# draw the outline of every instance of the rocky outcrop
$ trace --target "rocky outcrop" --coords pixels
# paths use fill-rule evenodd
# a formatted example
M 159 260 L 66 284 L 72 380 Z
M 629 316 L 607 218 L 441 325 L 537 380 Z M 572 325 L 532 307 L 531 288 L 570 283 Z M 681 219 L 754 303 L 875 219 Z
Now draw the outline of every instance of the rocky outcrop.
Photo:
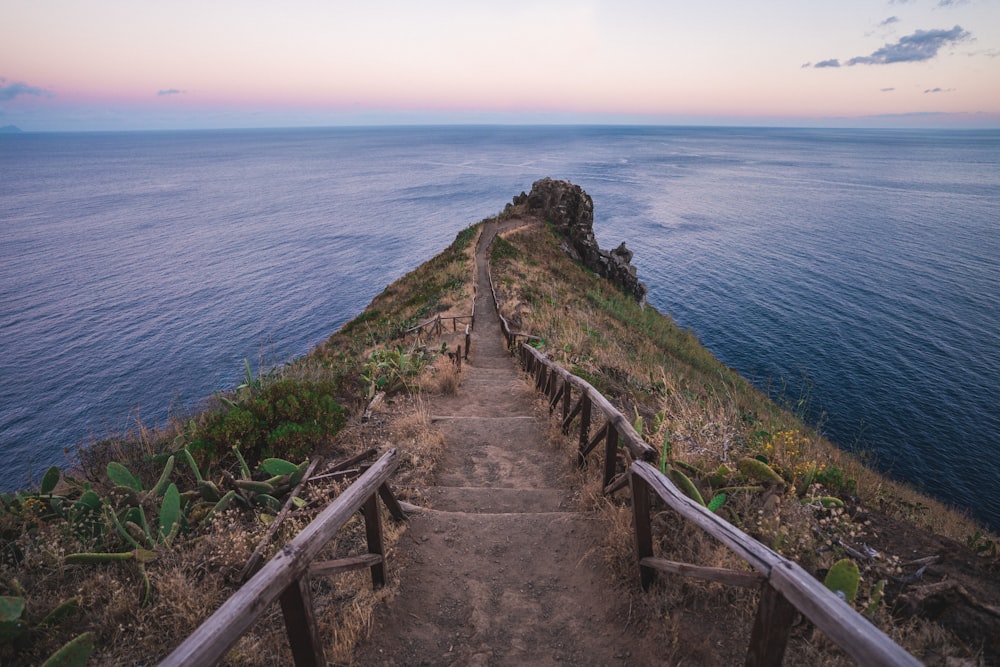
M 522 193 L 514 198 L 511 206 L 524 214 L 542 218 L 551 223 L 557 232 L 566 239 L 567 243 L 564 248 L 571 256 L 596 273 L 610 280 L 642 303 L 645 299 L 647 287 L 638 280 L 635 267 L 630 264 L 633 254 L 623 243 L 612 251 L 601 250 L 593 233 L 593 200 L 582 188 L 567 181 L 545 178 L 533 183 L 530 193 Z

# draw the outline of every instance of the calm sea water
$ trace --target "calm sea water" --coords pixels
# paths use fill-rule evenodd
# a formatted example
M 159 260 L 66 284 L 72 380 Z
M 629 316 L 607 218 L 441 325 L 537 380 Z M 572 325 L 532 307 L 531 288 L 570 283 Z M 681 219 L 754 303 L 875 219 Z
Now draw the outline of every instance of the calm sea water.
M 0 445 L 7 462 L 4 489 L 38 477 L 50 463 L 65 463 L 64 449 L 142 422 L 156 424 L 241 379 L 243 359 L 272 364 L 303 354 L 363 308 L 385 285 L 445 247 L 461 228 L 499 211 L 510 198 L 542 176 L 570 179 L 595 198 L 596 232 L 603 247 L 627 241 L 654 305 L 690 329 L 726 363 L 788 401 L 806 398 L 808 415 L 841 447 L 868 453 L 879 468 L 1000 526 L 1000 193 L 1000 132 L 943 132 L 664 128 L 457 127 L 94 134 L 0 135 Z

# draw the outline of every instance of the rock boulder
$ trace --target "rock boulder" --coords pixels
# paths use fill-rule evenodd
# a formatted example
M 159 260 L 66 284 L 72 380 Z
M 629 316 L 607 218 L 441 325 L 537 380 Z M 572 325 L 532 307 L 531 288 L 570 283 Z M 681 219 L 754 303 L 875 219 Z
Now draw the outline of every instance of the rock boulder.
M 522 193 L 514 198 L 512 206 L 525 214 L 545 219 L 552 224 L 557 232 L 567 240 L 568 244 L 563 247 L 571 256 L 599 275 L 612 281 L 627 293 L 631 294 L 641 303 L 645 302 L 647 287 L 637 279 L 636 268 L 630 264 L 633 254 L 623 243 L 611 252 L 600 249 L 593 232 L 593 202 L 590 196 L 578 186 L 566 181 L 545 178 L 533 183 L 530 193 Z

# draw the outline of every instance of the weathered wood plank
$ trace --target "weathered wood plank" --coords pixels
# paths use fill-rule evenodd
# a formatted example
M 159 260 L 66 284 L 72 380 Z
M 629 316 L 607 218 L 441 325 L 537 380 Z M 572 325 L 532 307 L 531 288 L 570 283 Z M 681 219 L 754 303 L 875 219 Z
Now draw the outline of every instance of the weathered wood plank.
M 327 576 L 339 574 L 350 571 L 369 568 L 383 560 L 383 555 L 367 553 L 328 561 L 321 561 L 312 563 L 308 570 L 310 576 Z
M 280 597 L 280 603 L 290 646 L 296 667 L 325 667 L 326 662 L 311 600 L 308 572 L 287 587 Z
M 833 641 L 861 665 L 886 665 L 915 667 L 922 664 L 842 600 L 794 562 L 784 559 L 772 569 L 769 581 L 771 585 Z
M 721 583 L 728 585 L 747 588 L 760 588 L 766 577 L 758 572 L 743 572 L 730 569 L 700 566 L 653 557 L 641 558 L 640 565 L 664 572 Z
M 641 585 L 646 591 L 654 579 L 654 572 L 652 568 L 643 564 L 644 560 L 653 556 L 653 548 L 650 511 L 650 489 L 646 480 L 639 475 L 630 475 L 633 513 L 635 546 Z
M 604 495 L 610 495 L 628 486 L 629 486 L 630 476 L 627 472 L 618 476 L 606 485 L 604 487 L 603 491 Z
M 754 622 L 745 663 L 746 667 L 771 667 L 782 663 L 796 609 L 779 593 L 766 584 L 762 589 Z
M 723 519 L 689 498 L 679 490 L 653 466 L 643 461 L 635 461 L 630 468 L 630 474 L 644 479 L 654 493 L 675 511 L 721 542 L 750 564 L 756 570 L 768 576 L 773 566 L 782 561 L 782 557 Z
M 380 497 L 385 504 L 391 516 L 398 521 L 405 521 L 407 517 L 405 512 L 393 493 L 387 482 L 379 486 L 378 492 Z
M 612 423 L 608 421 L 606 431 L 603 473 L 603 481 L 602 486 L 606 489 L 611 485 L 617 471 L 618 437 L 618 433 Z M 605 490 L 607 496 L 609 492 Z M 627 478 L 627 475 L 622 476 Z
M 562 422 L 562 432 L 567 435 L 569 427 L 573 420 L 580 412 L 586 398 L 586 394 L 582 394 L 579 399 L 570 412 Z
M 569 415 L 572 399 L 572 383 L 568 379 L 564 378 L 564 391 L 562 399 L 562 419 L 565 419 Z
M 555 395 L 550 399 L 549 404 L 549 412 L 551 415 L 554 411 L 560 400 L 563 396 L 567 388 L 567 384 L 564 382 L 555 393 Z
M 376 554 L 383 557 L 370 567 L 373 587 L 380 588 L 385 584 L 384 550 L 381 521 L 376 494 L 372 494 L 365 502 L 362 507 L 365 520 L 366 537 L 369 553 Z
M 767 576 L 769 584 L 831 639 L 861 665 L 902 665 L 913 667 L 922 664 L 795 563 L 781 556 L 690 499 L 680 491 L 652 466 L 646 462 L 636 461 L 630 468 L 630 476 L 637 476 L 646 481 L 651 492 L 656 494 L 675 511 L 727 546 L 759 572 Z
M 580 416 L 580 429 L 578 439 L 580 449 L 585 447 L 588 441 L 591 422 L 592 408 L 592 402 L 589 394 L 585 394 L 582 398 L 583 407 Z
M 595 448 L 598 443 L 606 437 L 610 424 L 607 421 L 595 434 L 588 443 L 581 447 L 578 453 L 578 465 L 582 467 L 584 465 L 586 456 Z
M 347 522 L 390 476 L 399 463 L 399 455 L 396 449 L 390 449 L 375 464 L 350 486 L 242 587 L 237 591 L 159 665 L 166 667 L 179 667 L 193 665 L 214 665 L 267 608 L 294 582 L 301 578 L 311 563 L 337 531 Z
M 631 452 L 634 458 L 654 462 L 659 454 L 636 433 L 631 425 L 619 411 L 598 391 L 590 384 L 547 359 L 542 353 L 527 345 L 522 345 L 522 353 L 527 360 L 521 363 L 527 368 L 536 364 L 543 364 L 548 368 L 550 373 L 555 373 L 571 385 L 577 387 L 583 395 L 587 396 L 594 406 L 604 414 L 605 418 L 612 422 L 620 433 L 623 445 Z M 572 414 L 568 411 L 569 400 L 565 397 L 570 393 L 568 388 L 564 398 L 563 432 L 567 434 L 568 428 L 580 405 L 579 400 Z
M 371 448 L 359 454 L 339 462 L 327 469 L 323 474 L 343 470 L 354 466 L 362 461 L 372 458 L 377 455 L 377 451 L 375 448 Z M 312 478 L 314 479 L 322 479 L 322 475 Z

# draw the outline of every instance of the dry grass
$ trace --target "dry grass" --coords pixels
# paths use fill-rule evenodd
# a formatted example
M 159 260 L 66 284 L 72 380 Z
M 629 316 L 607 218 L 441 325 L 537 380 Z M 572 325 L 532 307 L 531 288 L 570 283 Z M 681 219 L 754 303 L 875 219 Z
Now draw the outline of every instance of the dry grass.
M 560 240 L 541 222 L 508 235 L 499 252 L 494 251 L 493 270 L 503 311 L 520 331 L 544 338 L 544 350 L 551 358 L 589 382 L 620 406 L 624 415 L 642 417 L 644 437 L 659 450 L 667 440 L 668 458 L 689 462 L 708 470 L 747 456 L 764 456 L 792 482 L 803 477 L 810 467 L 839 473 L 830 474 L 831 493 L 848 492 L 896 517 L 960 541 L 981 528 L 961 514 L 871 470 L 854 457 L 835 447 L 789 410 L 780 407 L 705 350 L 691 332 L 676 327 L 669 318 L 648 306 L 644 308 L 608 283 L 572 262 L 560 247 Z M 790 437 L 795 447 L 779 448 Z
M 455 362 L 447 356 L 437 356 L 433 363 L 429 364 L 420 378 L 419 385 L 421 391 L 431 394 L 444 395 L 453 395 L 457 393 L 463 377 L 463 372 Z
M 749 456 L 766 460 L 785 480 L 790 491 L 785 497 L 751 492 L 730 492 L 719 513 L 746 532 L 814 572 L 822 573 L 845 554 L 840 545 L 879 544 L 870 524 L 854 519 L 855 508 L 875 508 L 888 516 L 963 543 L 981 527 L 947 507 L 877 473 L 833 445 L 789 410 L 782 408 L 714 358 L 690 332 L 679 329 L 665 316 L 633 300 L 568 259 L 548 226 L 539 223 L 508 235 L 491 257 L 502 310 L 515 329 L 542 338 L 546 355 L 592 384 L 640 426 L 645 440 L 662 453 L 663 461 L 684 466 L 708 500 L 719 485 L 748 484 L 735 474 L 736 462 Z M 654 596 L 636 595 L 631 511 L 624 490 L 617 501 L 606 499 L 595 482 L 579 483 L 587 507 L 599 509 L 607 521 L 606 559 L 632 593 L 633 604 L 661 619 L 666 651 L 678 658 L 710 665 L 742 662 L 757 601 L 756 593 L 676 577 L 660 576 Z M 656 554 L 671 560 L 739 570 L 748 569 L 741 559 L 663 507 L 656 516 Z M 873 620 L 886 632 L 926 660 L 934 656 L 970 656 L 976 653 L 939 626 L 925 620 L 898 621 L 881 605 L 873 613 Z M 790 664 L 840 665 L 852 663 L 826 637 L 808 627 L 793 633 L 786 662 Z M 868 605 L 877 580 L 898 572 L 898 559 L 865 564 L 858 605 Z M 685 615 L 726 629 L 727 643 L 701 652 L 689 639 L 703 628 L 691 627 Z M 577 442 L 555 428 L 551 438 L 575 460 Z M 819 496 L 840 496 L 852 511 L 823 508 Z M 599 452 L 590 455 L 589 473 L 595 481 L 600 474 Z M 723 482 L 711 481 L 721 465 L 730 471 Z

